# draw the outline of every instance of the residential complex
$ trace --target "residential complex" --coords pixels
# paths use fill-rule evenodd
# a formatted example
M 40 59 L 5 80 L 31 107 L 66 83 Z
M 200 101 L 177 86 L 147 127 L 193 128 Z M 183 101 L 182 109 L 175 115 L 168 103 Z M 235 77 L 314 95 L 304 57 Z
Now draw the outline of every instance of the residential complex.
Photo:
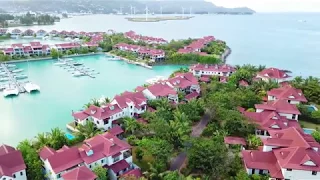
M 92 171 L 95 167 L 101 166 L 107 168 L 109 177 L 112 180 L 116 180 L 119 176 L 136 171 L 140 172 L 139 167 L 132 162 L 131 146 L 125 141 L 121 140 L 114 135 L 108 132 L 97 135 L 92 138 L 85 140 L 81 147 L 72 147 L 64 146 L 60 149 L 56 151 L 54 149 L 47 147 L 42 148 L 39 155 L 43 163 L 43 166 L 48 177 L 52 180 L 69 180 L 69 178 L 78 178 L 78 180 L 84 179 L 88 180 L 97 178 Z
M 205 36 L 205 37 L 198 39 L 194 41 L 190 44 L 189 45 L 184 47 L 184 48 L 178 50 L 178 53 L 184 54 L 193 53 L 201 55 L 207 55 L 207 53 L 203 52 L 201 52 L 201 48 L 202 49 L 208 45 L 211 42 L 215 41 L 215 38 L 212 36 Z
M 122 51 L 126 51 L 136 53 L 139 57 L 143 59 L 145 58 L 149 58 L 154 61 L 156 62 L 164 60 L 165 56 L 165 52 L 162 50 L 158 49 L 154 49 L 142 46 L 137 45 L 133 45 L 124 43 L 120 43 L 118 44 L 117 44 L 112 48 L 117 49 Z
M 149 36 L 144 36 L 136 34 L 134 31 L 128 31 L 130 32 L 125 32 L 124 35 L 125 37 L 134 41 L 135 42 L 144 42 L 148 44 L 165 44 L 168 42 L 162 38 L 158 38 Z
M 260 79 L 264 81 L 270 81 L 281 82 L 285 81 L 290 77 L 287 73 L 286 71 L 275 68 L 268 68 L 263 70 L 257 74 L 256 78 Z
M 9 180 L 13 179 L 18 180 L 27 180 L 26 173 L 26 166 L 23 159 L 21 152 L 10 146 L 4 144 L 0 146 L 0 179 L 3 180 Z

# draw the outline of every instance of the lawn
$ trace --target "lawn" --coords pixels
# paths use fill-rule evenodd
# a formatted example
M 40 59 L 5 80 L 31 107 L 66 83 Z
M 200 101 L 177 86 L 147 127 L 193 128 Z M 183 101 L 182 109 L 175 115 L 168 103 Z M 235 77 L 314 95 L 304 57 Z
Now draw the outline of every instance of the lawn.
M 319 129 L 320 131 L 320 124 L 314 124 L 314 123 L 301 120 L 299 120 L 300 125 L 304 128 L 317 129 Z
M 153 161 L 153 157 L 146 155 L 144 155 L 142 160 L 140 161 L 139 162 L 136 158 L 136 154 L 135 152 L 137 147 L 135 146 L 132 147 L 132 152 L 133 162 L 141 168 L 142 172 L 147 171 L 149 168 L 149 163 L 148 165 L 149 161 L 151 163 Z

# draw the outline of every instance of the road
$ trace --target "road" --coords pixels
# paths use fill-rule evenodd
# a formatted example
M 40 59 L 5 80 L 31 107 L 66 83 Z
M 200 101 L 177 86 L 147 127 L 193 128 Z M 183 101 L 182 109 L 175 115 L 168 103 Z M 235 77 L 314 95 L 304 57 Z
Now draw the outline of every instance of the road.
M 207 114 L 205 114 L 201 119 L 199 123 L 196 126 L 192 127 L 192 131 L 191 136 L 194 137 L 200 137 L 200 136 L 207 125 L 210 119 L 209 115 Z M 170 165 L 170 169 L 171 171 L 180 170 L 181 167 L 185 161 L 187 157 L 187 153 L 184 151 L 180 153 L 179 153 L 177 157 L 172 161 Z

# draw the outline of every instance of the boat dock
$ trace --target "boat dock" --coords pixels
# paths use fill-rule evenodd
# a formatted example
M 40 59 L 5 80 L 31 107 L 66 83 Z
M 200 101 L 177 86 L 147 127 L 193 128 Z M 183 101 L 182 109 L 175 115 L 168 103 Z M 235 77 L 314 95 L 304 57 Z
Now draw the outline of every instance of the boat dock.
M 93 71 L 95 70 L 88 68 L 84 68 L 86 67 L 82 66 L 81 67 L 82 63 L 79 65 L 75 65 L 78 64 L 67 60 L 62 59 L 58 59 L 59 63 L 55 63 L 57 64 L 62 66 L 62 65 L 70 69 L 68 70 L 71 71 L 75 71 L 71 74 L 76 77 L 81 76 L 87 76 L 91 78 L 95 78 Z M 96 73 L 94 74 L 98 74 L 100 73 Z
M 15 85 L 19 90 L 19 93 L 25 93 L 26 91 L 22 83 L 17 81 L 17 80 L 13 73 L 11 73 L 13 72 L 9 70 L 7 65 L 3 63 L 1 63 L 1 67 L 3 71 L 4 71 L 6 76 L 8 77 L 8 81 L 10 81 L 9 85 L 10 84 L 11 84 Z

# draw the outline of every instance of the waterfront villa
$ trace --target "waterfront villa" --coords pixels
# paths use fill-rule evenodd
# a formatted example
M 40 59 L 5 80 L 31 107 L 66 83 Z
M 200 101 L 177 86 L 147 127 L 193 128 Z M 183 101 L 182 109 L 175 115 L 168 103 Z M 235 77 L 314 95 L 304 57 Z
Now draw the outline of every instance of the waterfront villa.
M 81 147 L 72 147 L 64 146 L 60 149 L 56 151 L 53 149 L 46 146 L 39 151 L 39 155 L 43 163 L 43 167 L 51 180 L 70 180 L 67 178 L 73 177 L 77 177 L 81 179 L 77 180 L 83 180 L 79 177 L 79 173 L 83 174 L 82 177 L 88 178 L 88 180 L 97 178 L 91 171 L 96 167 L 100 166 L 108 168 L 108 175 L 111 180 L 116 180 L 120 176 L 126 173 L 133 171 L 140 171 L 138 166 L 132 162 L 131 146 L 126 142 L 119 139 L 115 136 L 108 132 L 97 135 L 92 138 L 85 140 Z
M 139 57 L 143 59 L 145 58 L 149 58 L 155 62 L 164 60 L 165 56 L 165 52 L 163 50 L 155 49 L 151 49 L 143 46 L 133 45 L 124 43 L 120 43 L 116 45 L 115 44 L 114 48 L 123 51 L 127 51 L 135 53 L 137 53 Z
M 8 31 L 7 29 L 1 28 L 0 29 L 0 36 L 6 35 Z
M 18 38 L 20 35 L 21 37 L 22 31 L 19 29 L 14 29 L 10 32 L 11 38 Z
M 286 71 L 275 68 L 267 68 L 258 73 L 257 74 L 256 78 L 265 81 L 272 81 L 281 82 L 285 81 L 289 78 L 292 77 L 288 75 Z
M 148 87 L 142 91 L 145 97 L 149 100 L 154 100 L 163 98 L 167 98 L 170 102 L 178 103 L 178 94 L 173 87 L 169 86 L 166 82 L 160 82 L 155 84 L 154 84 Z
M 27 30 L 23 32 L 23 36 L 26 37 L 34 37 L 35 32 L 33 30 L 29 29 L 27 29 Z
M 88 120 L 94 122 L 97 128 L 104 129 L 105 131 L 109 130 L 112 131 L 114 127 L 118 131 L 113 135 L 119 135 L 119 129 L 116 124 L 118 119 L 125 117 L 139 117 L 140 114 L 144 113 L 147 109 L 147 100 L 144 96 L 142 92 L 125 92 L 120 95 L 116 95 L 112 101 L 108 104 L 101 107 L 97 107 L 92 105 L 84 111 L 77 112 L 73 112 L 72 114 L 75 120 L 76 125 L 80 124 L 85 125 Z
M 37 38 L 41 38 L 47 35 L 47 32 L 44 30 L 41 29 L 36 32 L 36 36 Z
M 316 142 L 311 135 L 307 135 L 303 133 L 292 127 L 287 129 L 274 131 L 270 131 L 270 137 L 262 140 L 263 144 L 260 150 L 246 150 L 242 151 L 242 156 L 246 171 L 249 175 L 254 174 L 268 174 L 273 180 L 280 179 L 300 180 L 302 179 L 315 180 L 320 178 L 320 157 L 319 150 L 320 144 Z
M 201 52 L 201 49 L 208 45 L 210 42 L 215 41 L 215 38 L 212 36 L 205 36 L 205 37 L 198 39 L 194 41 L 190 44 L 187 46 L 178 50 L 178 53 L 184 54 L 193 53 L 201 55 L 207 55 L 207 53 L 203 52 Z
M 10 146 L 4 144 L 0 146 L 0 179 L 3 180 L 9 180 L 13 179 L 20 180 L 27 180 L 26 173 L 26 166 L 23 159 L 21 152 Z
M 228 77 L 232 75 L 236 70 L 233 66 L 225 64 L 221 65 L 216 65 L 200 64 L 196 64 L 189 67 L 190 72 L 192 72 L 194 76 L 198 77 L 207 76 L 221 76 Z
M 291 85 L 287 85 L 282 87 L 274 89 L 273 89 L 267 92 L 268 97 L 268 101 L 274 100 L 278 100 L 278 99 L 282 100 L 286 100 L 288 103 L 293 104 L 298 104 L 307 102 L 307 100 L 300 89 L 296 89 L 290 86 Z
M 134 41 L 134 42 L 138 42 L 140 41 L 144 42 L 148 44 L 165 44 L 168 42 L 162 38 L 158 38 L 147 36 L 138 35 L 133 31 L 128 31 L 130 32 L 125 32 L 124 35 L 125 37 Z
M 49 35 L 53 37 L 59 35 L 59 32 L 57 30 L 53 30 L 51 31 L 50 31 Z
M 175 91 L 186 92 L 184 93 L 189 94 L 193 92 L 200 93 L 200 87 L 197 78 L 195 78 L 191 72 L 187 72 L 189 73 L 182 73 L 184 74 L 179 73 L 177 74 L 172 78 L 168 79 L 167 84 L 171 87 L 175 89 Z

